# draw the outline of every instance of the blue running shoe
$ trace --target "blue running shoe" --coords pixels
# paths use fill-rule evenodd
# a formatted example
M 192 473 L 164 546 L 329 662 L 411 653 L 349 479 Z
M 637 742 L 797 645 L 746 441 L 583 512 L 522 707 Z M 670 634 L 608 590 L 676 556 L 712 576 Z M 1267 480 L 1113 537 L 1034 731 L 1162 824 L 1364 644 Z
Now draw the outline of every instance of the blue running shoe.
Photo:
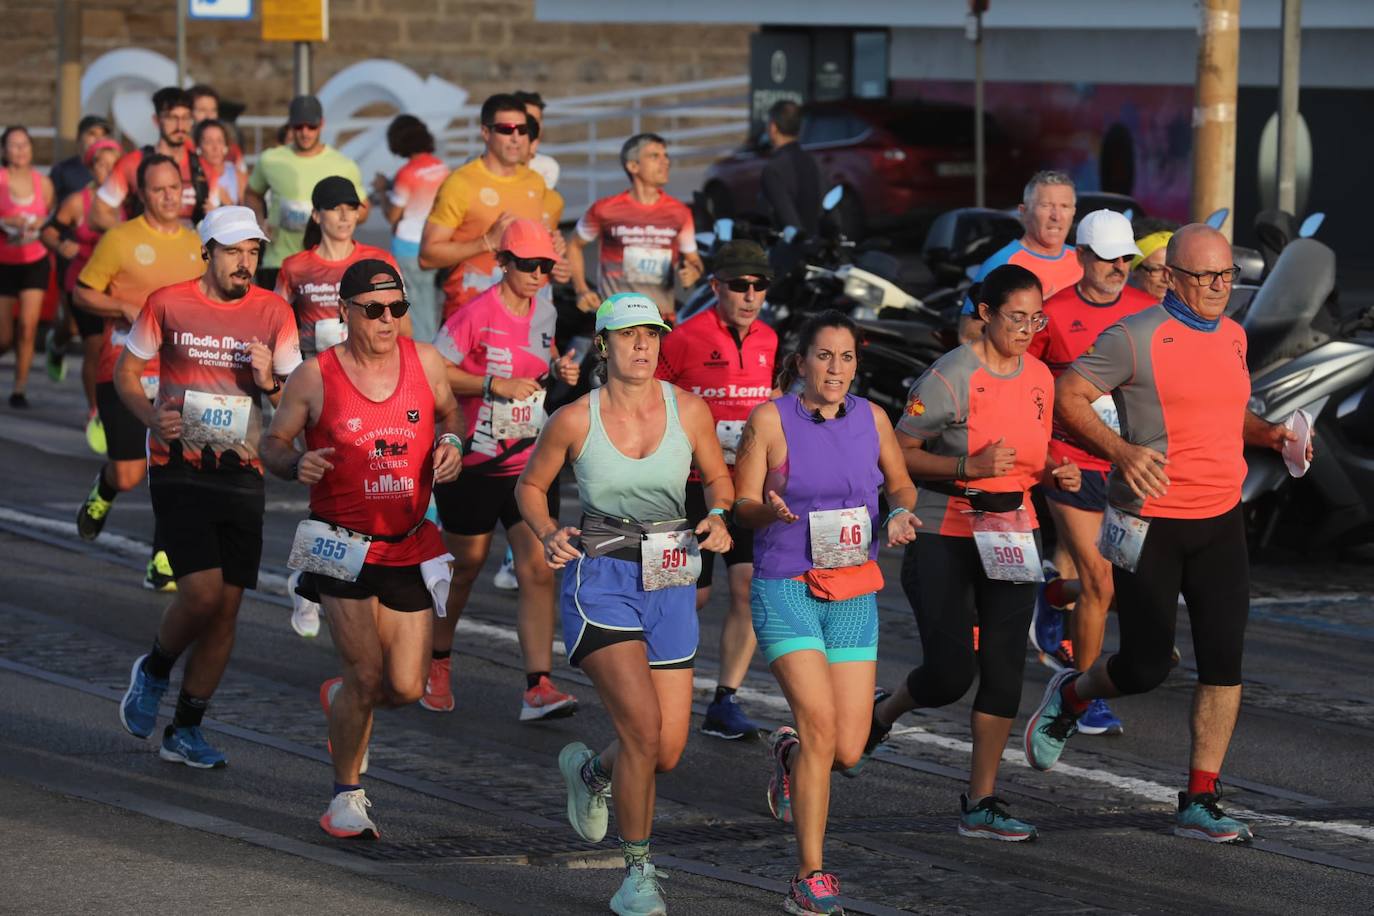
M 629 866 L 624 881 L 610 902 L 611 911 L 622 916 L 666 916 L 667 910 L 660 882 L 666 879 L 668 875 L 657 873 L 651 861 Z
M 181 763 L 191 767 L 201 769 L 222 768 L 227 765 L 226 757 L 207 742 L 198 726 L 174 728 L 169 726 L 164 737 L 159 753 L 160 758 L 167 761 Z
M 1039 587 L 1029 634 L 1033 645 L 1040 655 L 1041 662 L 1056 670 L 1061 670 L 1061 666 L 1056 663 L 1056 654 L 1059 650 L 1064 637 L 1066 613 L 1064 609 L 1051 604 L 1046 596 L 1046 590 L 1050 583 L 1059 580 L 1058 572 L 1051 566 L 1046 566 L 1047 578 Z
M 1053 767 L 1058 760 L 1068 739 L 1077 731 L 1077 716 L 1064 707 L 1061 696 L 1061 689 L 1068 681 L 1078 678 L 1081 673 L 1075 670 L 1064 670 L 1052 677 L 1040 703 L 1028 721 L 1024 735 L 1024 745 L 1027 762 L 1035 769 L 1045 771 Z
M 1034 826 L 1010 817 L 1006 810 L 1006 802 L 994 796 L 987 796 L 970 809 L 967 796 L 960 795 L 961 813 L 957 830 L 960 836 L 1010 842 L 1034 841 L 1038 834 Z
M 1221 787 L 1217 781 L 1215 793 L 1201 793 L 1190 797 L 1186 792 L 1179 792 L 1179 808 L 1174 831 L 1174 835 L 1216 843 L 1249 843 L 1253 838 L 1250 828 L 1243 822 L 1228 816 L 1220 809 Z
M 1114 715 L 1105 701 L 1101 699 L 1094 699 L 1086 712 L 1078 719 L 1078 732 L 1087 735 L 1107 735 L 1111 736 L 1124 734 L 1124 726 L 1120 719 Z
M 893 726 L 883 724 L 878 721 L 876 715 L 876 706 L 888 698 L 891 694 L 882 688 L 875 688 L 874 699 L 875 712 L 870 722 L 870 733 L 859 761 L 853 766 L 840 772 L 847 778 L 857 778 L 878 745 L 885 742 Z
M 843 916 L 844 911 L 839 902 L 840 888 L 838 879 L 832 874 L 815 871 L 805 877 L 794 877 L 791 881 L 789 893 L 784 902 L 784 911 L 795 916 L 807 916 L 807 914 L 829 914 Z
M 119 710 L 120 721 L 128 732 L 136 737 L 145 739 L 151 735 L 155 727 L 160 703 L 169 685 L 169 680 L 152 677 L 144 671 L 143 664 L 146 658 L 146 654 L 134 660 L 130 675 L 129 685 L 121 702 Z
M 790 773 L 785 761 L 790 748 L 800 745 L 796 730 L 789 726 L 782 726 L 773 732 L 768 738 L 768 753 L 772 763 L 773 771 L 767 791 L 767 799 L 770 811 L 775 818 L 785 823 L 792 823 L 792 816 L 790 802 Z
M 738 703 L 737 697 L 733 693 L 724 696 L 718 701 L 711 703 L 707 708 L 701 729 L 704 734 L 728 740 L 753 739 L 758 736 L 759 728 L 743 712 Z

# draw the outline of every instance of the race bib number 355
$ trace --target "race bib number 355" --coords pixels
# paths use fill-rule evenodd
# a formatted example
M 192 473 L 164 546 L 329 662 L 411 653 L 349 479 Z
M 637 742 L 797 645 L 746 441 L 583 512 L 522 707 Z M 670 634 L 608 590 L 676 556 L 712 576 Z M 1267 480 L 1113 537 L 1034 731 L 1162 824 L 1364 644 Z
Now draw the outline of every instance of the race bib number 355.
M 231 446 L 246 440 L 252 402 L 251 397 L 213 394 L 194 390 L 186 390 L 182 411 L 182 439 L 191 443 L 218 446 Z
M 653 591 L 678 586 L 695 585 L 701 571 L 701 554 L 695 534 L 690 530 L 648 533 L 641 543 L 642 584 L 645 591 Z
M 839 509 L 813 511 L 809 513 L 811 556 L 813 567 L 824 569 L 858 566 L 869 561 L 872 522 L 867 507 L 853 507 Z
M 356 580 L 366 559 L 370 546 L 370 539 L 357 533 L 337 528 L 318 520 L 305 520 L 299 524 L 292 544 L 287 564 L 289 568 L 351 582 Z

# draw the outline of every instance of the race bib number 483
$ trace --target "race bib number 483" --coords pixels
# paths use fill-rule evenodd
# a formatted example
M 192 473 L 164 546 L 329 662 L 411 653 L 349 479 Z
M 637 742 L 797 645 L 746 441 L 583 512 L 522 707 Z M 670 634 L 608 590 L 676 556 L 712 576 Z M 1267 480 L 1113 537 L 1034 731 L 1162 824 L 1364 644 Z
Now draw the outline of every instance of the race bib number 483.
M 215 446 L 231 446 L 246 440 L 252 402 L 251 397 L 213 394 L 194 390 L 186 390 L 182 411 L 182 439 L 195 444 L 207 444 Z

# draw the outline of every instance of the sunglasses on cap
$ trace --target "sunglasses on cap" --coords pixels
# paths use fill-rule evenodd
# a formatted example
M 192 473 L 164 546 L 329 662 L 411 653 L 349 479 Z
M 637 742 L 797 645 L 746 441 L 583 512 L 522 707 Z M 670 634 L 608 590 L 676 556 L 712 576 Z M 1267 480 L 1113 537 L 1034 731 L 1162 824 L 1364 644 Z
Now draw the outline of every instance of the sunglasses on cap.
M 507 136 L 516 134 L 527 135 L 531 133 L 531 126 L 527 123 L 497 123 L 496 122 L 485 125 L 488 129 L 498 134 Z
M 769 279 L 763 278 L 752 280 L 743 278 L 727 280 L 725 284 L 730 291 L 737 293 L 744 293 L 752 289 L 757 292 L 762 292 L 767 290 L 770 284 Z
M 389 304 L 381 303 L 362 303 L 351 301 L 347 304 L 362 309 L 366 317 L 370 320 L 379 320 L 384 310 L 390 309 L 392 319 L 398 319 L 404 316 L 410 307 L 408 300 L 403 299 Z
M 552 259 L 546 258 L 520 258 L 509 252 L 505 252 L 507 260 L 517 271 L 524 273 L 533 273 L 539 271 L 545 274 L 550 274 L 556 262 Z

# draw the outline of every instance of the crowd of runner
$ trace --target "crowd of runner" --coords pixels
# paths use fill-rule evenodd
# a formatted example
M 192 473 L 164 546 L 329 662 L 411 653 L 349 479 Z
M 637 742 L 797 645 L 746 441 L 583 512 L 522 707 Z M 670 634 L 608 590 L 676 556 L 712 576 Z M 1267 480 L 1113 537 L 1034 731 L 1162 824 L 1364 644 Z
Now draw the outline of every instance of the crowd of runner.
M 133 660 L 119 720 L 134 737 L 153 737 L 178 658 L 186 657 L 172 719 L 158 736 L 161 758 L 208 770 L 228 763 L 200 726 L 230 659 L 244 590 L 255 588 L 262 559 L 266 472 L 310 489 L 288 558 L 295 633 L 312 639 L 326 621 L 341 671 L 319 687 L 334 775 L 319 824 L 331 837 L 380 839 L 363 782 L 377 707 L 455 710 L 454 633 L 502 526 L 525 676 L 518 720 L 534 722 L 576 714 L 580 701 L 554 682 L 554 637 L 593 684 L 616 735 L 598 749 L 574 740 L 557 755 L 572 829 L 599 843 L 614 820 L 627 871 L 609 906 L 618 914 L 667 912 L 651 851 L 656 775 L 678 766 L 689 743 L 699 624 L 721 558 L 728 601 L 719 642 L 719 676 L 699 731 L 735 742 L 762 736 L 736 696 L 757 652 L 776 678 L 793 717 L 765 737 L 769 811 L 796 830 L 798 864 L 783 906 L 790 913 L 842 913 L 839 881 L 823 864 L 832 772 L 856 778 L 904 712 L 954 704 L 972 690 L 970 778 L 950 821 L 961 837 L 1025 842 L 1038 834 L 997 795 L 997 774 L 1020 707 L 1027 639 L 1056 672 L 1022 732 L 1026 760 L 1038 771 L 1054 767 L 1074 734 L 1117 735 L 1125 728 L 1106 700 L 1157 688 L 1174 664 L 1178 599 L 1187 602 L 1198 672 L 1186 788 L 1180 792 L 1175 834 L 1215 842 L 1248 841 L 1250 827 L 1222 811 L 1220 774 L 1239 709 L 1249 586 L 1240 497 L 1246 445 L 1282 449 L 1293 434 L 1250 413 L 1245 331 L 1223 315 L 1236 273 L 1227 239 L 1204 225 L 1136 231 L 1124 215 L 1101 209 L 1075 221 L 1074 182 L 1059 171 L 1035 174 L 1020 206 L 1026 234 L 987 260 L 968 294 L 958 345 L 914 382 L 898 422 L 851 389 L 864 351 L 861 328 L 839 311 L 813 315 L 787 353 L 763 318 L 773 270 L 757 243 L 730 241 L 703 263 L 690 210 L 669 194 L 669 142 L 650 132 L 630 137 L 620 153 L 629 188 L 592 204 L 564 238 L 557 162 L 537 152 L 545 104 L 536 93 L 495 94 L 480 106 L 481 154 L 450 171 L 424 122 L 404 114 L 389 126 L 387 144 L 406 164 L 366 188 L 357 165 L 323 141 L 324 109 L 311 95 L 293 99 L 283 144 L 260 152 L 250 169 L 208 86 L 152 95 L 157 143 L 126 152 L 102 117 L 81 121 L 79 154 L 42 175 L 23 127 L 4 130 L 0 196 L 0 347 L 17 349 L 11 407 L 24 410 L 43 294 L 55 260 L 63 306 L 44 356 L 59 381 L 69 337 L 80 335 L 89 445 L 106 458 L 76 516 L 80 538 L 98 538 L 119 495 L 147 480 L 156 525 L 144 585 L 173 594 L 147 652 Z M 914 614 L 923 652 L 903 683 L 877 685 L 879 546 L 902 549 L 900 584 Z M 594 328 L 591 390 L 553 410 L 552 394 L 583 382 L 578 342 L 559 341 L 551 284 L 569 284 Z M 715 307 L 677 324 L 677 291 L 707 278 Z M 355 239 L 374 205 L 394 231 L 388 250 Z M 1044 556 L 1037 492 L 1057 532 L 1054 558 Z M 777 110 L 771 130 L 793 136 L 797 111 Z M 1104 651 L 1107 616 L 1116 609 L 1118 650 Z M 567 467 L 576 485 L 576 511 L 559 488 Z

